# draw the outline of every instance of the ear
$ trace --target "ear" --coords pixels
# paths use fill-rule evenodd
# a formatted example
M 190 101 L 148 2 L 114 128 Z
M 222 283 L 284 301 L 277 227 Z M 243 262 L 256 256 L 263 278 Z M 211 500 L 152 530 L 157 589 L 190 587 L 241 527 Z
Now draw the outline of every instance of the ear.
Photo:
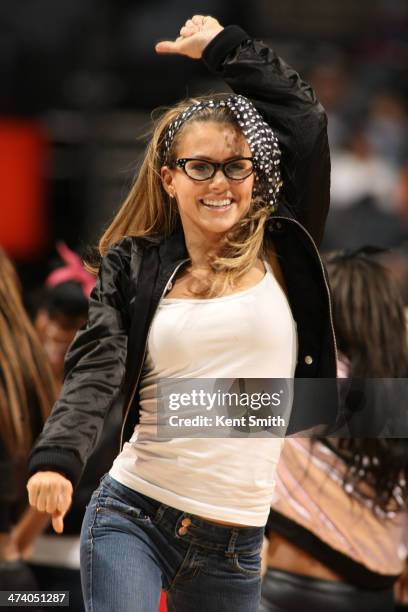
M 175 190 L 172 170 L 167 166 L 162 166 L 160 171 L 162 182 L 163 187 L 168 194 L 171 198 L 175 197 Z

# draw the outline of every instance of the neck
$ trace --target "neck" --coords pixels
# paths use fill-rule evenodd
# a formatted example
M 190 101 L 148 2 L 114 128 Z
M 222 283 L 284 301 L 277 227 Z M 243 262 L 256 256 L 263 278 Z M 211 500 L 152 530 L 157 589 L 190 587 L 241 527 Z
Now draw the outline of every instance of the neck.
M 219 250 L 221 239 L 217 237 L 216 239 L 212 238 L 211 239 L 200 236 L 186 236 L 186 245 L 191 261 L 192 267 L 197 268 L 209 269 L 209 258 L 211 254 L 215 254 Z

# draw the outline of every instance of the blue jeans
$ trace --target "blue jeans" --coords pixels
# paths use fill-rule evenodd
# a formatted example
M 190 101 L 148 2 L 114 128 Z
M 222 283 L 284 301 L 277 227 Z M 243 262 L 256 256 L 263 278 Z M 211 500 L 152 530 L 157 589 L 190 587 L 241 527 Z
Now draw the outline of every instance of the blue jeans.
M 261 592 L 260 559 L 264 528 L 258 527 L 234 527 L 218 525 L 160 503 L 121 484 L 106 474 L 92 497 L 85 513 L 81 535 L 81 576 L 86 612 L 157 612 L 161 589 L 167 591 L 168 612 L 258 612 Z

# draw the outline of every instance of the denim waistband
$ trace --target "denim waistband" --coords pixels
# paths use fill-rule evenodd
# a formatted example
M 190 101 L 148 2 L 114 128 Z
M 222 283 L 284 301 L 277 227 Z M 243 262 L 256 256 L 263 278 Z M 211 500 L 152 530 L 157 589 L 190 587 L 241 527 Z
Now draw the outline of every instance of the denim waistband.
M 127 487 L 106 474 L 101 480 L 100 495 L 108 494 L 109 490 L 115 492 L 130 505 L 141 508 L 151 519 L 154 524 L 158 525 L 174 537 L 182 541 L 192 543 L 205 549 L 216 551 L 224 551 L 226 555 L 238 553 L 261 551 L 264 531 L 264 527 L 246 527 L 221 525 L 201 518 L 193 514 L 177 509 Z M 180 536 L 179 531 L 183 526 L 183 522 L 186 518 L 190 519 L 186 533 Z

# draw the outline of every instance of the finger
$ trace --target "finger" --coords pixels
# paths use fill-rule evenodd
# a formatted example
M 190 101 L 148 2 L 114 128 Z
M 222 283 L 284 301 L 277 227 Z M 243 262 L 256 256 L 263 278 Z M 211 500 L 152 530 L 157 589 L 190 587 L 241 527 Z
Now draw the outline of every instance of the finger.
M 199 31 L 199 30 L 198 26 L 194 25 L 194 23 L 192 23 L 188 25 L 187 24 L 180 28 L 180 33 L 182 37 L 182 32 L 192 32 L 194 33 Z
M 33 482 L 29 481 L 26 488 L 27 488 L 28 494 L 29 504 L 32 506 L 36 507 L 39 489 L 38 485 Z
M 201 15 L 194 15 L 191 20 L 195 25 L 199 26 L 203 25 L 204 21 L 206 18 L 205 16 Z
M 72 499 L 72 495 L 71 493 L 66 491 L 62 491 L 58 497 L 56 509 L 57 511 L 62 513 L 65 514 L 68 510 L 71 504 Z
M 40 489 L 38 495 L 36 503 L 36 508 L 41 512 L 45 512 L 46 510 L 47 503 L 49 492 L 50 490 L 48 485 L 43 484 Z
M 62 533 L 64 528 L 63 519 L 64 515 L 63 514 L 59 512 L 55 512 L 52 516 L 52 525 L 56 533 Z
M 190 36 L 198 32 L 199 30 L 197 26 L 193 25 L 194 26 L 183 26 L 180 30 L 180 35 L 183 37 Z
M 166 54 L 179 53 L 180 51 L 180 41 L 183 39 L 180 37 L 174 41 L 162 41 L 156 44 L 155 49 L 157 53 Z
M 50 487 L 46 500 L 46 503 L 45 510 L 47 513 L 51 513 L 55 511 L 57 507 L 57 502 L 59 495 L 59 491 L 57 487 L 53 486 Z
M 188 19 L 185 23 L 185 26 L 183 27 L 191 27 L 195 28 L 196 26 L 196 25 L 193 21 L 192 19 Z

